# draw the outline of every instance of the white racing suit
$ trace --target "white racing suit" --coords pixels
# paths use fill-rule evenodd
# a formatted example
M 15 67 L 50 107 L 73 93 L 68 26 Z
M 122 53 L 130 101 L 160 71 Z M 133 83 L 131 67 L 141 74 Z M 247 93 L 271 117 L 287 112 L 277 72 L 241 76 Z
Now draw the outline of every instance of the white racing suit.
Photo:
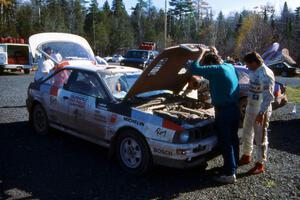
M 263 163 L 267 160 L 267 156 L 268 140 L 267 131 L 269 124 L 270 117 L 272 112 L 272 105 L 271 105 L 274 100 L 274 95 L 273 95 L 275 80 L 273 72 L 267 67 L 264 64 L 255 71 L 249 71 L 250 84 L 248 98 L 248 102 L 244 121 L 243 136 L 243 155 L 251 156 L 253 149 L 253 143 L 254 137 L 257 148 L 257 161 Z M 256 123 L 256 118 L 259 113 L 264 115 L 262 126 Z

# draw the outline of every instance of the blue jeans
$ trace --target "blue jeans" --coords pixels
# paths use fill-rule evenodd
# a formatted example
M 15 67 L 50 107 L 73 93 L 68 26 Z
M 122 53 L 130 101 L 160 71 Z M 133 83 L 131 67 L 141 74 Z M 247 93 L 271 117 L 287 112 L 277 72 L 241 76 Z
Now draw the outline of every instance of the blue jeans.
M 227 106 L 216 106 L 215 111 L 216 109 L 216 118 L 215 123 L 217 132 L 218 140 L 219 145 L 224 162 L 223 170 L 225 175 L 231 175 L 236 174 L 237 167 L 239 158 L 239 145 L 238 132 L 240 117 L 240 112 L 238 104 L 231 104 Z

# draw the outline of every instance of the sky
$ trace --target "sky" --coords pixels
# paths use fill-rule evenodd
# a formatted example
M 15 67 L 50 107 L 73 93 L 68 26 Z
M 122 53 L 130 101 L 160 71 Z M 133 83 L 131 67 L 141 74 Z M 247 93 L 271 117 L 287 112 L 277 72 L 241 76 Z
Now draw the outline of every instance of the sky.
M 262 5 L 266 5 L 268 3 L 275 6 L 276 10 L 277 15 L 278 14 L 280 13 L 282 8 L 285 1 L 287 1 L 288 5 L 288 7 L 294 11 L 296 7 L 300 7 L 300 0 L 207 0 L 205 1 L 209 3 L 213 10 L 213 14 L 216 15 L 221 11 L 226 15 L 233 11 L 241 11 L 244 9 L 253 9 L 253 7 Z M 130 8 L 136 6 L 134 5 L 138 2 L 135 0 L 123 0 L 123 1 L 128 12 L 131 13 Z M 164 8 L 165 2 L 165 0 L 152 0 L 153 4 L 158 8 Z M 98 0 L 99 4 L 102 6 L 105 1 L 106 0 Z M 111 6 L 111 0 L 109 0 Z

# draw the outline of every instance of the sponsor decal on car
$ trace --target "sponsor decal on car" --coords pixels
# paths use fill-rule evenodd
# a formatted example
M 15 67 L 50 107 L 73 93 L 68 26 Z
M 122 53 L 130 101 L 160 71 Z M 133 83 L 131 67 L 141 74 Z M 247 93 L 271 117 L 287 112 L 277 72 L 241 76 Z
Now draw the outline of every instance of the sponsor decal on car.
M 144 126 L 144 122 L 141 122 L 137 120 L 126 117 L 124 117 L 124 120 L 131 123 L 135 124 L 139 126 Z
M 57 104 L 57 100 L 56 96 L 50 96 L 49 103 L 50 101 L 50 105 L 56 105 Z
M 59 87 L 55 86 L 52 86 L 50 90 L 50 95 L 55 96 L 59 95 L 58 94 Z
M 160 137 L 165 137 L 167 132 L 166 130 L 159 128 L 158 127 L 155 131 L 156 135 Z
M 69 104 L 72 106 L 80 108 L 84 108 L 86 104 L 87 100 L 87 98 L 83 96 L 80 96 L 71 94 L 70 98 L 69 99 Z
M 97 103 L 96 108 L 99 109 L 107 111 L 108 109 L 107 110 L 107 105 L 105 104 Z
M 153 152 L 160 154 L 171 156 L 172 156 L 172 152 L 168 150 L 155 147 L 153 148 Z

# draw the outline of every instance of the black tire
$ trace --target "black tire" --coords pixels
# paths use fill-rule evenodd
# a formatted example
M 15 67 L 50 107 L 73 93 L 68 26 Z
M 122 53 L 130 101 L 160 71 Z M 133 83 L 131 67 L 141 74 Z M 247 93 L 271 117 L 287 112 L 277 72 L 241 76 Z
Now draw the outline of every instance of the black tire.
M 24 69 L 24 74 L 30 74 L 30 69 Z
M 243 127 L 243 123 L 245 116 L 247 104 L 247 97 L 242 97 L 239 102 L 240 114 L 240 127 Z
M 37 104 L 33 107 L 31 115 L 32 120 L 32 124 L 34 129 L 37 134 L 44 135 L 48 134 L 49 130 L 49 124 L 47 115 L 44 109 L 40 104 Z
M 3 74 L 4 73 L 4 69 L 2 68 L 0 68 L 0 74 Z
M 153 166 L 152 154 L 151 153 L 147 143 L 145 140 L 137 131 L 133 130 L 126 130 L 122 132 L 121 132 L 116 142 L 116 156 L 119 163 L 122 168 L 126 171 L 131 174 L 137 175 L 141 175 L 149 171 Z M 138 156 L 137 157 L 133 159 L 132 157 L 137 156 L 135 155 L 141 155 L 139 159 Z M 131 149 L 126 149 L 126 144 L 128 148 L 133 148 Z M 131 158 L 126 158 L 125 154 Z M 135 154 L 133 155 L 128 155 L 130 154 Z M 127 151 L 130 150 L 131 152 Z M 134 152 L 131 151 L 136 151 Z

